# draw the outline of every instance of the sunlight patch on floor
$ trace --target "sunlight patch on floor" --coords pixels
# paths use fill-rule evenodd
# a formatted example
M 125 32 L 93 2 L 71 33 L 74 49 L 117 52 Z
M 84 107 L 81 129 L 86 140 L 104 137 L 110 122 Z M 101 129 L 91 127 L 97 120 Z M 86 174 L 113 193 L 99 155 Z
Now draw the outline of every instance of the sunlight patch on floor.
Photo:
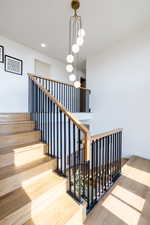
M 112 192 L 112 194 L 113 196 L 118 198 L 134 208 L 139 211 L 142 212 L 142 211 L 144 207 L 145 201 L 146 200 L 141 197 L 135 194 L 120 186 L 116 186 Z
M 144 170 L 137 169 L 133 167 L 127 165 L 123 168 L 122 173 L 123 175 L 142 184 L 147 186 L 150 187 L 150 173 L 143 171 Z
M 131 225 L 138 225 L 139 220 L 141 215 L 138 211 L 129 206 L 120 200 L 115 197 L 111 195 L 103 202 L 102 206 L 104 207 L 117 217 L 126 223 L 126 224 Z

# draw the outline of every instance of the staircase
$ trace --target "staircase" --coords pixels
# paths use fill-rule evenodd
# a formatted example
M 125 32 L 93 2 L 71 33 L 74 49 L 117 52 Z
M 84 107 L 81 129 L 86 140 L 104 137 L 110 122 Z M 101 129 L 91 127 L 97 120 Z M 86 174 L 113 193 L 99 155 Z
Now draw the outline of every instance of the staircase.
M 81 93 L 84 94 L 86 104 L 85 105 L 84 112 L 89 112 L 89 98 L 90 90 L 82 88 L 77 89 L 72 85 L 36 76 L 29 74 L 29 113 L 0 114 L 0 225 L 83 225 L 86 215 L 103 197 L 121 175 L 122 132 L 121 128 L 93 136 L 91 136 L 90 131 L 71 112 L 80 112 L 80 101 Z
M 30 114 L 21 113 L 17 114 L 0 114 L 0 225 L 75 225 L 82 225 L 86 216 L 85 211 L 86 205 L 79 204 L 67 194 L 67 179 L 59 176 L 55 173 L 56 167 L 56 159 L 49 157 L 47 154 L 48 149 L 47 144 L 41 142 L 41 132 L 36 130 L 35 129 L 35 122 L 30 120 Z

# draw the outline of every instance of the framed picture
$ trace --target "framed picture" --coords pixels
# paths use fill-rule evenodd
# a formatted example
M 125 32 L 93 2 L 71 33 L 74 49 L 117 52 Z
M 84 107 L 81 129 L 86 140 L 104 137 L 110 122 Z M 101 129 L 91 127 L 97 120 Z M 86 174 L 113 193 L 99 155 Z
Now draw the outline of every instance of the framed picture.
M 4 63 L 4 47 L 0 45 L 0 63 Z
M 23 61 L 21 60 L 8 55 L 5 55 L 5 71 L 8 72 L 20 75 L 22 75 L 23 69 Z

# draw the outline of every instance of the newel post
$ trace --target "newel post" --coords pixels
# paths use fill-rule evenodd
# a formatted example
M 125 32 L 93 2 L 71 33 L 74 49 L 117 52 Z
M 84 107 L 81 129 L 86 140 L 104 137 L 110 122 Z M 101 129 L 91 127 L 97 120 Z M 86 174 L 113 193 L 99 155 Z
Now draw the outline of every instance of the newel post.
M 84 145 L 84 159 L 85 161 L 89 161 L 91 157 L 91 153 L 90 155 L 91 149 L 91 137 L 89 133 L 87 134 L 85 134 Z

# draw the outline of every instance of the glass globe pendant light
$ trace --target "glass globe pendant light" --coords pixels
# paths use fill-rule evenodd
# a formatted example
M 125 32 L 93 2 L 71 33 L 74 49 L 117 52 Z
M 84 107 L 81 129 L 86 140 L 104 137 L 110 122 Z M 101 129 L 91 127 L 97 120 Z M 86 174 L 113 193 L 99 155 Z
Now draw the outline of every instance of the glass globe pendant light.
M 73 68 L 72 64 L 68 64 L 66 67 L 66 71 L 69 73 L 73 71 L 74 68 Z
M 73 44 L 72 47 L 72 52 L 76 54 L 76 53 L 80 52 L 78 51 L 80 50 L 78 45 L 77 44 Z
M 85 35 L 85 31 L 82 27 L 81 29 L 79 29 L 78 33 L 79 37 L 84 37 Z
M 84 42 L 84 39 L 82 37 L 78 37 L 77 40 L 77 44 L 78 46 L 82 46 Z
M 74 61 L 74 56 L 71 54 L 69 54 L 66 59 L 68 63 L 73 63 Z
M 76 80 L 76 75 L 72 73 L 72 74 L 69 75 L 69 79 L 72 83 L 73 82 Z
M 75 80 L 74 85 L 76 88 L 80 88 L 81 84 L 80 81 L 76 81 Z

